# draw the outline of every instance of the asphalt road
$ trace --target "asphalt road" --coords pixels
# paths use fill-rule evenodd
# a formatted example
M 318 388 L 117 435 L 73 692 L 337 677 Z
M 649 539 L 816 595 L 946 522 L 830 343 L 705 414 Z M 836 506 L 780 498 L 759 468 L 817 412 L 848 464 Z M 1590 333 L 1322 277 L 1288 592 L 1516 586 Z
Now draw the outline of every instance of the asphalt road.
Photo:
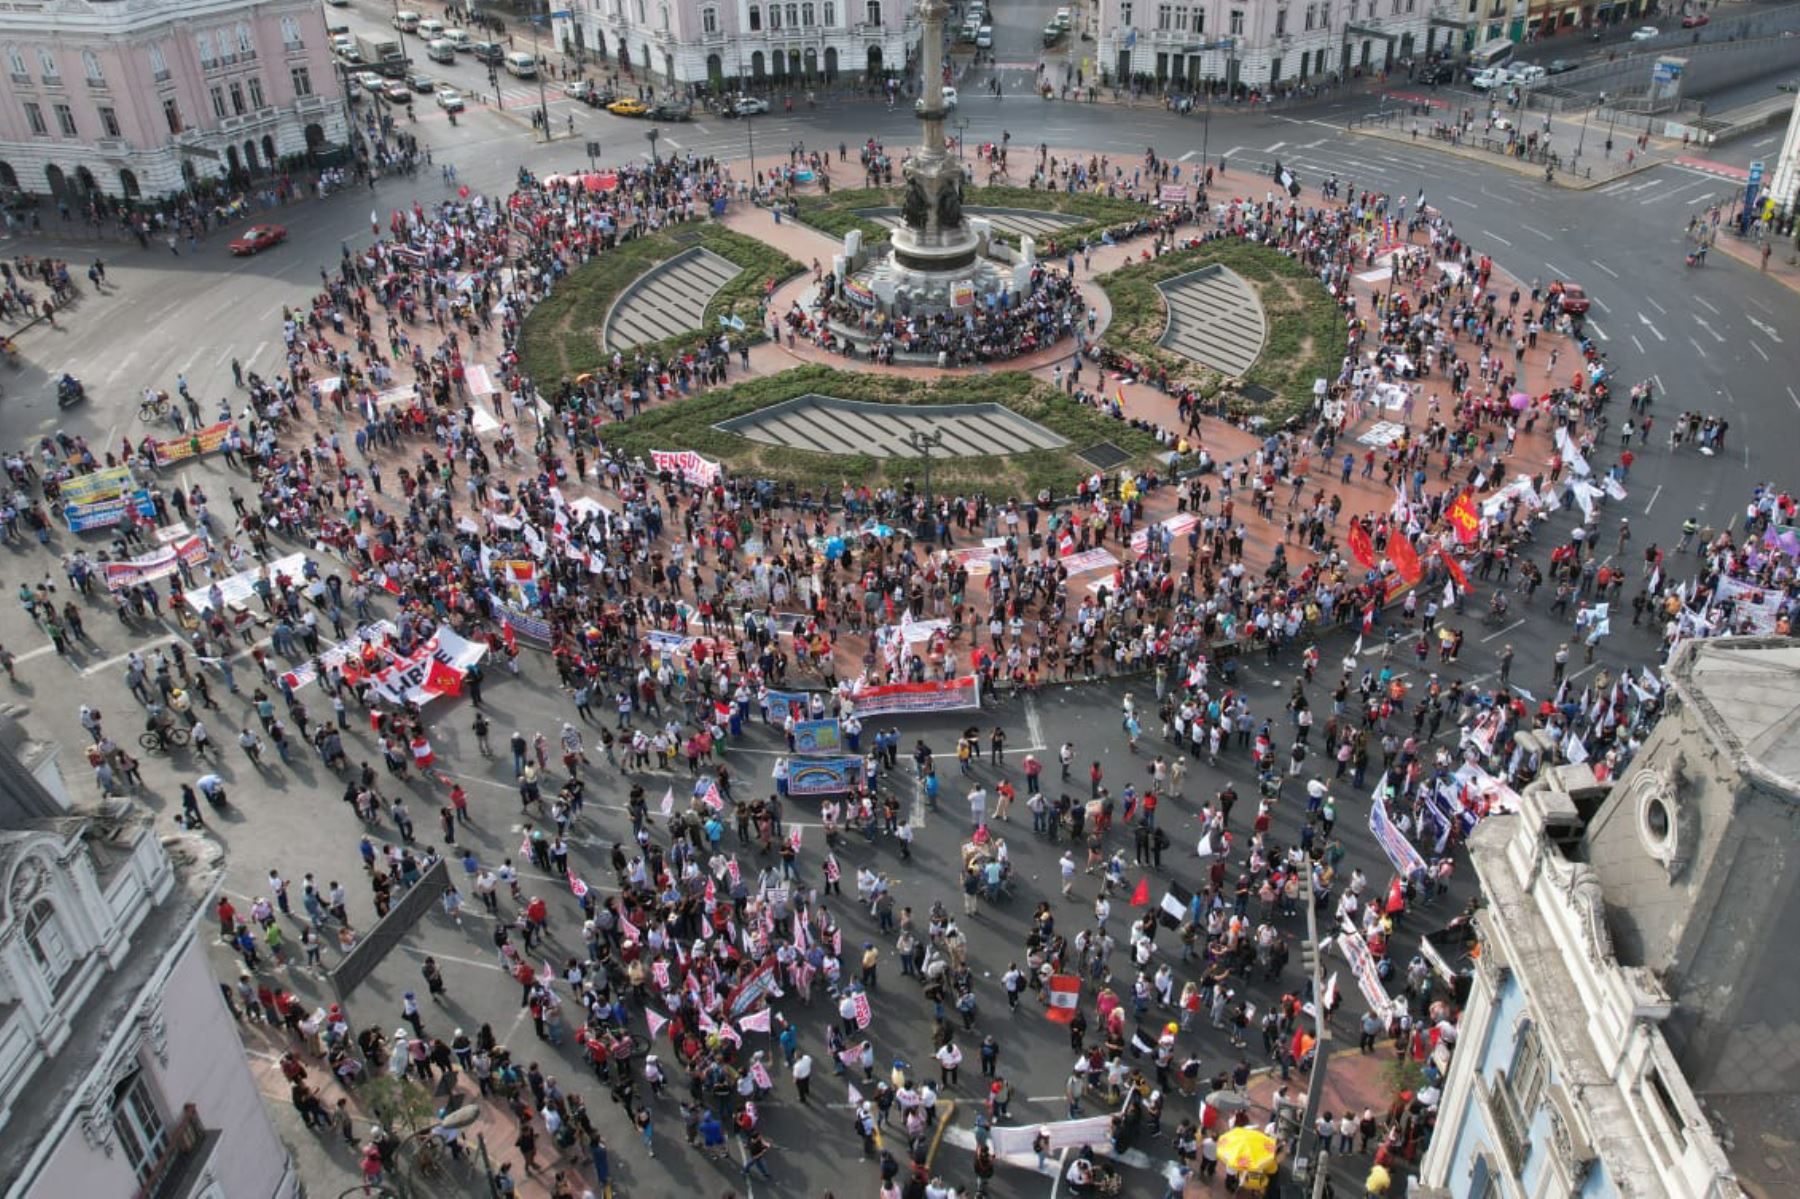
M 1682 517 L 1729 521 L 1754 479 L 1783 479 L 1780 445 L 1800 406 L 1800 336 L 1794 295 L 1722 257 L 1697 272 L 1682 268 L 1680 235 L 1689 216 L 1737 186 L 1703 170 L 1663 166 L 1590 193 L 1572 193 L 1478 162 L 1344 133 L 1345 118 L 1377 101 L 1359 94 L 1252 114 L 1220 106 L 1209 118 L 1020 98 L 994 100 L 963 84 L 971 144 L 1012 132 L 1014 144 L 1100 147 L 1131 156 L 1150 144 L 1194 167 L 1225 153 L 1238 163 L 1279 159 L 1309 182 L 1334 173 L 1347 184 L 1428 197 L 1472 243 L 1524 279 L 1575 278 L 1595 296 L 1594 332 L 1624 381 L 1657 379 L 1661 421 L 1690 406 L 1730 418 L 1730 452 L 1717 458 L 1669 454 L 1662 438 L 1639 455 L 1621 511 L 1633 517 L 1635 553 L 1651 540 L 1672 544 Z M 230 359 L 266 371 L 276 368 L 280 307 L 304 302 L 342 245 L 366 236 L 369 215 L 450 192 L 436 170 L 274 213 L 291 230 L 291 243 L 251 260 L 229 260 L 218 237 L 195 248 L 101 244 L 113 287 L 20 339 L 25 367 L 1 374 L 0 443 L 20 445 L 59 427 L 102 441 L 147 432 L 131 415 L 144 385 L 172 389 L 181 371 L 210 408 L 230 391 Z M 366 921 L 354 849 L 360 829 L 326 771 L 304 764 L 255 779 L 240 758 L 230 763 L 241 812 L 222 826 L 234 892 L 254 896 L 269 868 L 346 880 Z M 985 977 L 977 1032 L 998 1030 L 1003 1069 L 1017 1076 L 1024 1119 L 1060 1116 L 1067 1043 L 1034 1012 L 1006 1019 L 994 979 L 1020 951 L 1025 917 L 1039 892 L 1053 892 L 1055 852 L 1032 837 L 1027 819 L 1009 837 L 1022 878 L 1019 896 L 964 923 Z M 534 144 L 524 117 L 472 109 L 457 127 L 423 105 L 414 129 L 471 189 L 503 194 L 519 164 L 546 171 L 585 163 L 585 139 L 641 152 L 643 125 L 563 102 L 578 118 L 575 138 Z M 73 786 L 85 792 L 75 705 L 94 702 L 133 727 L 115 659 L 143 643 L 97 614 L 88 623 L 98 643 L 71 666 L 38 649 L 19 609 L 0 611 L 0 641 L 22 657 L 15 699 L 30 708 L 29 727 L 62 741 Z M 485 925 L 474 919 L 461 931 L 434 915 L 358 994 L 358 1019 L 395 1020 L 398 992 L 418 985 L 415 958 L 429 951 L 445 962 L 455 1006 L 427 1027 L 492 1020 L 507 1039 L 531 1039 L 514 1018 L 516 990 L 492 969 Z M 1071 741 L 1121 782 L 1134 766 L 1116 729 L 1120 684 L 1087 689 L 1049 688 L 1030 705 L 1010 699 L 978 719 L 1006 726 L 1014 752 Z M 478 815 L 472 843 L 484 858 L 517 850 L 511 785 L 471 751 L 466 703 L 434 713 L 433 744 L 468 781 Z M 1515 682 L 1535 691 L 1548 685 L 1548 655 L 1567 627 L 1539 610 L 1503 627 L 1468 618 L 1467 650 L 1445 674 L 1491 683 L 1496 651 L 1516 645 Z M 902 145 L 914 132 L 909 117 L 876 104 L 843 104 L 753 122 L 759 156 L 798 141 L 829 146 L 873 135 Z M 811 1147 L 850 1145 L 847 1113 L 780 1106 L 773 1116 L 780 1190 L 841 1185 L 849 1171 Z M 953 784 L 943 812 L 925 814 L 914 865 L 899 870 L 889 843 L 845 849 L 847 868 L 869 859 L 896 871 L 902 899 L 924 909 L 945 887 L 967 819 Z M 541 728 L 550 736 L 567 712 L 534 661 L 523 680 L 489 688 L 496 729 Z M 882 1056 L 921 1056 L 926 1014 L 916 992 L 885 973 L 875 1029 Z M 649 1163 L 624 1151 L 626 1178 L 663 1189 L 716 1185 L 710 1166 L 677 1151 Z M 703 121 L 665 132 L 662 149 L 741 157 L 746 123 Z M 592 855 L 622 829 L 623 782 L 614 776 L 601 786 L 583 857 L 592 878 L 604 875 Z M 1367 835 L 1362 797 L 1343 795 L 1340 827 L 1352 862 L 1379 878 L 1386 869 Z M 1244 678 L 1258 712 L 1277 713 L 1296 664 L 1246 662 Z M 1191 869 L 1192 802 L 1220 785 L 1214 771 L 1191 773 L 1186 804 L 1166 814 L 1179 849 L 1168 861 Z M 1631 665 L 1654 659 L 1654 636 L 1617 620 L 1600 661 Z M 961 717 L 900 721 L 905 744 L 924 736 L 945 758 Z M 196 769 L 183 759 L 150 762 L 145 775 L 165 804 Z M 759 733 L 733 752 L 739 778 L 764 778 L 774 742 Z M 10 546 L 9 588 L 56 567 L 40 549 Z M 91 403 L 58 411 L 49 382 L 68 369 L 89 383 Z M 15 241 L 16 251 L 60 253 L 84 264 L 97 247 L 45 238 Z M 1002 6 L 999 29 L 1034 34 L 1043 6 Z M 1235 1061 L 1219 1033 L 1195 1033 L 1209 1066 Z M 235 480 L 211 461 L 192 469 L 217 497 Z M 852 941 L 869 929 L 851 900 L 838 906 Z M 945 1172 L 965 1178 L 967 1155 L 946 1137 Z M 1059 922 L 1078 926 L 1094 888 L 1084 882 L 1081 907 L 1058 906 Z M 595 1114 L 620 1147 L 631 1139 L 605 1104 Z M 436 831 L 423 794 L 411 805 L 422 835 Z M 806 829 L 807 870 L 817 875 L 818 829 Z M 1275 827 L 1291 834 L 1300 804 L 1279 807 Z M 801 1030 L 815 1051 L 823 1032 L 820 1017 L 804 1018 Z M 1027 1194 L 1025 1175 L 1003 1176 L 999 1194 Z M 1249 796 L 1248 775 L 1235 760 L 1222 772 Z M 661 1131 L 674 1136 L 672 1110 L 661 1110 Z M 1730 147 L 1713 158 L 1736 163 L 1742 147 Z M 824 1099 L 841 1102 L 842 1091 L 820 1084 Z M 1323 647 L 1328 671 L 1343 646 Z M 1275 992 L 1257 984 L 1258 1007 Z

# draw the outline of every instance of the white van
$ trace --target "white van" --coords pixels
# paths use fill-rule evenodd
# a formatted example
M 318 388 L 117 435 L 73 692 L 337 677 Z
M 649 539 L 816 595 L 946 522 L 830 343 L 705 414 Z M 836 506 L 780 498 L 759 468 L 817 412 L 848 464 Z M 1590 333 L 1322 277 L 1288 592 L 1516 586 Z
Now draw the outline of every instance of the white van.
M 418 30 L 421 19 L 419 13 L 409 10 L 402 10 L 395 13 L 392 19 L 392 23 L 395 28 L 405 32 L 414 32 Z
M 441 40 L 447 41 L 459 51 L 466 52 L 472 48 L 473 40 L 466 30 L 458 28 L 444 30 Z
M 438 63 L 454 63 L 456 59 L 456 47 L 447 39 L 439 38 L 429 42 L 426 49 L 427 57 Z
M 533 55 L 528 53 L 515 51 L 504 55 L 503 64 L 507 72 L 518 78 L 531 78 L 537 75 L 538 65 Z
M 416 31 L 421 37 L 430 40 L 441 37 L 445 28 L 442 21 L 432 18 L 418 20 Z

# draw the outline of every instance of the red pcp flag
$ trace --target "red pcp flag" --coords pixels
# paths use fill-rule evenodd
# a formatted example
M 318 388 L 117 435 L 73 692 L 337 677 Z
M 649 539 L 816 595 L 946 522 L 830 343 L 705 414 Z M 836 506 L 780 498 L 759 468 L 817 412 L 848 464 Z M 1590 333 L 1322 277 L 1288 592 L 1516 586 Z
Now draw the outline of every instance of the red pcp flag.
M 1376 563 L 1373 545 L 1369 534 L 1360 521 L 1353 520 L 1347 534 L 1348 546 L 1354 558 L 1367 569 L 1373 569 Z
M 1403 531 L 1397 529 L 1389 541 L 1388 552 L 1402 578 L 1409 584 L 1417 583 L 1423 572 L 1415 550 Z
M 423 686 L 424 690 L 438 695 L 453 696 L 461 695 L 464 673 L 434 658 L 430 664 Z

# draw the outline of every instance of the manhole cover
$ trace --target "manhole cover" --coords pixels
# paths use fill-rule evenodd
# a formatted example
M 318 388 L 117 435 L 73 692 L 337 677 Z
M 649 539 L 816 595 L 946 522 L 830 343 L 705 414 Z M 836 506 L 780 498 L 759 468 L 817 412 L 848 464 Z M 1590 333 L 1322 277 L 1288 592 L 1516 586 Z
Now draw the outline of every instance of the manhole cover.
M 685 245 L 697 243 L 702 239 L 703 234 L 701 229 L 671 230 L 667 234 L 674 243 Z
M 1236 389 L 1242 397 L 1253 402 L 1262 403 L 1272 401 L 1277 398 L 1273 391 L 1263 386 L 1247 383 L 1241 383 Z
M 1079 452 L 1077 456 L 1089 463 L 1099 470 L 1109 470 L 1124 463 L 1130 459 L 1130 455 L 1111 442 L 1102 442 Z

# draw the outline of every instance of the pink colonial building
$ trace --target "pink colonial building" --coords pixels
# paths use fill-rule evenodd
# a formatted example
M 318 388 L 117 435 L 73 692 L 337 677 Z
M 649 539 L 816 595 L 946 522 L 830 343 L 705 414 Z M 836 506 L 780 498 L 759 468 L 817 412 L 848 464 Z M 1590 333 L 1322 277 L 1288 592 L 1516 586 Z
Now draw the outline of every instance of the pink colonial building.
M 123 198 L 158 198 L 202 180 L 237 172 L 261 173 L 294 156 L 344 145 L 347 135 L 342 94 L 318 0 L 13 0 L 0 6 L 0 187 L 76 200 L 96 192 Z

